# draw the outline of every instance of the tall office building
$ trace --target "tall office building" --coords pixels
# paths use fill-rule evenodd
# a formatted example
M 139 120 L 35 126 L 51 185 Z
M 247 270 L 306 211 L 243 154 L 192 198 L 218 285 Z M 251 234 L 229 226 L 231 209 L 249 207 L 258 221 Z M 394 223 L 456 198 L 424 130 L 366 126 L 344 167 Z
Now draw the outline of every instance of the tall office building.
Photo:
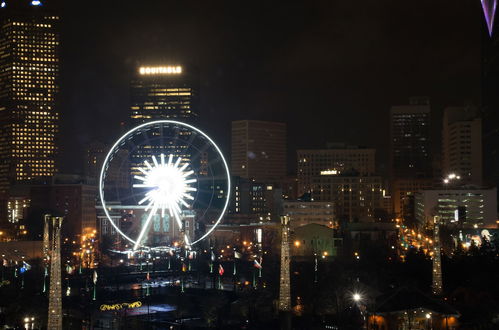
M 199 112 L 198 75 L 194 69 L 177 65 L 164 65 L 162 66 L 139 66 L 131 83 L 131 90 L 130 123 L 132 127 L 148 122 L 158 120 L 175 120 L 190 124 L 196 124 Z M 191 162 L 191 155 L 186 152 L 186 145 L 177 144 L 165 145 L 163 140 L 150 136 L 150 144 L 142 145 L 130 151 L 131 170 L 133 174 L 139 174 L 137 167 L 142 166 L 144 160 L 149 159 L 153 155 L 158 155 L 162 153 L 166 155 L 171 154 L 182 157 L 185 162 Z M 199 167 L 208 161 L 205 157 L 201 157 Z M 184 130 L 181 134 L 185 137 L 189 132 Z
M 431 154 L 430 135 L 430 107 L 428 98 L 420 97 L 422 98 L 410 98 L 409 105 L 393 106 L 390 111 L 390 141 L 391 187 L 392 191 L 394 212 L 396 216 L 399 216 L 410 222 L 413 217 L 414 195 L 419 189 L 432 187 L 432 178 L 433 174 Z
M 259 182 L 278 182 L 284 178 L 286 174 L 286 127 L 285 123 L 250 120 L 232 121 L 231 171 L 233 175 L 248 179 L 253 179 Z
M 400 178 L 417 177 L 429 177 L 432 175 L 431 162 L 430 137 L 430 108 L 429 101 L 424 98 L 415 98 L 411 100 L 410 105 L 393 106 L 390 111 L 390 146 L 391 176 Z
M 59 51 L 59 18 L 44 1 L 2 1 L 0 7 L 0 194 L 7 195 L 10 186 L 20 183 L 28 183 L 52 176 L 56 171 L 55 161 L 57 150 L 56 140 L 58 133 L 59 114 L 56 107 L 56 98 L 58 91 Z
M 454 173 L 461 177 L 460 181 L 464 184 L 473 184 L 479 187 L 482 183 L 482 149 L 481 120 L 478 116 L 478 112 L 476 108 L 468 107 L 449 107 L 444 110 L 442 141 L 442 151 L 443 155 L 442 164 L 442 171 L 444 176 Z
M 145 122 L 164 119 L 176 120 L 189 123 L 195 123 L 199 113 L 199 100 L 197 74 L 191 69 L 180 66 L 142 66 L 138 68 L 135 76 L 131 83 L 131 98 L 130 115 L 132 127 Z
M 499 186 L 499 92 L 499 34 L 496 26 L 495 31 L 491 36 L 483 23 L 482 40 L 482 97 L 483 141 L 483 160 L 484 180 L 487 185 Z
M 339 175 L 354 172 L 362 176 L 367 176 L 375 174 L 375 149 L 356 146 L 351 146 L 340 143 L 328 144 L 327 149 L 303 149 L 297 151 L 298 164 L 297 165 L 298 191 L 298 195 L 311 191 L 312 186 L 312 178 L 323 175 Z

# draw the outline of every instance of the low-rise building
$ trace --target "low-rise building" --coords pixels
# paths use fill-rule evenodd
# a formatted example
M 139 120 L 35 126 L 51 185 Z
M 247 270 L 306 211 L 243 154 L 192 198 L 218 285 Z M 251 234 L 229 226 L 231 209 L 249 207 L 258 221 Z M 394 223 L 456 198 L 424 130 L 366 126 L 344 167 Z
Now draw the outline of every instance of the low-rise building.
M 335 218 L 334 205 L 332 202 L 322 201 L 317 202 L 315 201 L 283 201 L 283 210 L 284 214 L 290 217 L 290 227 L 293 229 L 302 226 L 312 224 L 316 224 L 332 228 L 336 228 L 338 224 Z
M 291 256 L 300 259 L 312 257 L 318 257 L 325 258 L 338 256 L 342 245 L 342 239 L 337 237 L 335 234 L 336 230 L 320 224 L 315 223 L 311 223 L 306 225 L 298 227 L 294 229 L 291 236 L 292 240 L 290 251 Z
M 435 215 L 440 216 L 443 223 L 449 224 L 454 223 L 465 228 L 483 227 L 486 228 L 495 228 L 497 219 L 497 188 L 482 189 L 470 186 L 464 186 L 459 188 L 447 189 L 440 189 L 422 190 L 416 193 L 415 198 L 415 213 L 417 224 L 421 227 L 431 221 Z

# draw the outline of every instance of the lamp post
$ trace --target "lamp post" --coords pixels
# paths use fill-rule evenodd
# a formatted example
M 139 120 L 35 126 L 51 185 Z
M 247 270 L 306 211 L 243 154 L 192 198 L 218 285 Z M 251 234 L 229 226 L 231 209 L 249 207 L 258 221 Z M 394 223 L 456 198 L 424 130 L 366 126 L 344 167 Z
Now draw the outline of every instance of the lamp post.
M 365 298 L 362 294 L 358 292 L 354 292 L 352 295 L 352 299 L 359 311 L 362 318 L 362 328 L 366 328 L 366 316 L 364 312 L 366 306 L 362 306 L 361 304 L 362 302 Z
M 427 329 L 432 329 L 432 326 L 431 313 L 426 313 L 425 316 L 427 325 Z

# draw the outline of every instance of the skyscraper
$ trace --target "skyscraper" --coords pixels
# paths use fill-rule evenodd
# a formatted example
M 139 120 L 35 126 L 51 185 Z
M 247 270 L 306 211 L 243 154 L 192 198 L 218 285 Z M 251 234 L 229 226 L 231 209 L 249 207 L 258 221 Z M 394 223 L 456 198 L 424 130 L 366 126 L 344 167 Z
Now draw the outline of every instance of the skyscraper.
M 397 216 L 401 216 L 406 220 L 412 216 L 413 212 L 413 194 L 420 189 L 431 187 L 433 170 L 432 166 L 430 140 L 430 107 L 428 98 L 421 98 L 410 98 L 410 105 L 393 106 L 390 111 L 390 170 L 394 212 Z
M 392 177 L 400 178 L 415 177 L 430 177 L 432 172 L 431 166 L 430 145 L 430 108 L 429 101 L 424 98 L 418 98 L 416 99 L 411 99 L 410 105 L 392 106 L 390 113 L 390 152 Z
M 482 110 L 483 128 L 482 132 L 483 142 L 483 157 L 484 183 L 488 185 L 499 186 L 499 93 L 497 92 L 499 89 L 499 33 L 496 31 L 490 35 L 488 30 L 483 23 L 482 42 Z
M 137 71 L 131 83 L 130 123 L 132 127 L 148 122 L 158 120 L 175 120 L 190 124 L 196 124 L 199 112 L 198 75 L 194 69 L 176 65 L 161 65 L 159 66 L 140 66 Z M 130 162 L 132 174 L 139 174 L 137 167 L 153 155 L 163 154 L 167 155 L 171 154 L 182 157 L 182 162 L 191 162 L 191 156 L 185 151 L 186 145 L 174 144 L 165 145 L 163 140 L 150 137 L 151 142 L 137 147 L 130 151 Z M 208 161 L 205 156 L 195 161 L 200 161 L 199 168 Z M 191 134 L 187 131 L 181 131 L 181 135 Z
M 199 114 L 199 100 L 197 74 L 191 69 L 176 65 L 172 66 L 164 65 L 166 66 L 142 66 L 138 68 L 136 75 L 131 84 L 131 100 L 130 115 L 132 127 L 145 122 L 164 119 L 177 120 L 189 123 L 195 123 Z
M 27 183 L 52 176 L 56 171 L 57 135 L 58 131 L 59 114 L 56 107 L 56 98 L 58 91 L 59 51 L 59 18 L 44 1 L 1 1 L 0 12 L 0 194 L 6 194 L 11 185 L 19 183 Z
M 283 179 L 286 174 L 286 125 L 283 123 L 251 120 L 232 121 L 231 171 L 233 175 L 248 179 L 254 179 L 259 182 L 277 182 Z
M 478 116 L 478 112 L 476 108 L 468 107 L 449 107 L 444 110 L 444 114 L 442 138 L 442 154 L 443 152 L 442 167 L 443 175 L 446 176 L 453 173 L 461 177 L 460 181 L 464 184 L 473 184 L 479 186 L 482 184 L 482 137 L 481 120 Z

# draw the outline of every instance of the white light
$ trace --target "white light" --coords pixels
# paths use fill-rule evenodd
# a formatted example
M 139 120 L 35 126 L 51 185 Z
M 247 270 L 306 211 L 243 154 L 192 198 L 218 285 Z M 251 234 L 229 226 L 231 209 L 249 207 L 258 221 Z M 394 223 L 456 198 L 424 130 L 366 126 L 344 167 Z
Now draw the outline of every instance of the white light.
M 181 159 L 179 156 L 173 163 L 173 154 L 168 155 L 168 160 L 165 159 L 165 154 L 160 154 L 160 163 L 155 156 L 152 156 L 153 166 L 148 161 L 144 161 L 145 167 L 138 168 L 145 176 L 136 175 L 133 177 L 141 183 L 132 184 L 134 188 L 150 188 L 144 194 L 144 198 L 138 202 L 140 204 L 147 203 L 146 211 L 151 210 L 135 244 L 134 249 L 137 249 L 140 245 L 151 220 L 156 211 L 160 210 L 163 218 L 166 210 L 168 210 L 171 217 L 175 218 L 180 229 L 182 229 L 181 215 L 183 206 L 187 208 L 191 206 L 186 200 L 194 200 L 194 197 L 189 193 L 198 190 L 188 184 L 198 181 L 195 179 L 189 179 L 189 176 L 195 173 L 191 170 L 185 171 L 189 164 L 187 162 L 180 167 Z
M 227 189 L 226 196 L 231 196 L 231 184 L 229 168 L 227 162 L 220 149 L 210 137 L 206 133 L 191 125 L 182 122 L 170 120 L 157 120 L 159 121 L 148 122 L 140 125 L 128 131 L 118 139 L 109 151 L 103 163 L 100 174 L 99 181 L 99 193 L 104 212 L 110 223 L 120 235 L 129 241 L 135 244 L 137 242 L 123 232 L 113 220 L 109 212 L 110 210 L 104 198 L 104 179 L 107 165 L 112 157 L 113 153 L 119 145 L 133 133 L 142 129 L 148 126 L 163 124 L 171 124 L 180 126 L 191 130 L 208 140 L 211 145 L 213 146 L 223 162 L 223 167 L 225 171 L 225 176 L 227 180 Z M 223 208 L 220 213 L 214 224 L 206 233 L 196 240 L 190 243 L 191 246 L 201 241 L 213 232 L 221 221 L 227 210 L 229 202 L 229 198 L 226 198 Z M 182 71 L 181 67 L 177 67 L 177 71 Z
M 34 6 L 38 6 L 41 5 L 41 1 L 38 0 L 34 0 L 30 3 Z
M 6 2 L 4 1 L 2 1 L 0 5 L 2 7 L 0 8 L 5 8 L 6 6 Z
M 334 169 L 330 170 L 326 170 L 320 171 L 320 175 L 337 175 L 338 173 L 338 171 Z
M 356 293 L 354 293 L 353 296 L 353 300 L 357 302 L 361 300 L 361 298 L 360 294 Z
M 432 316 L 428 313 L 424 316 L 428 319 L 432 318 L 430 317 Z

